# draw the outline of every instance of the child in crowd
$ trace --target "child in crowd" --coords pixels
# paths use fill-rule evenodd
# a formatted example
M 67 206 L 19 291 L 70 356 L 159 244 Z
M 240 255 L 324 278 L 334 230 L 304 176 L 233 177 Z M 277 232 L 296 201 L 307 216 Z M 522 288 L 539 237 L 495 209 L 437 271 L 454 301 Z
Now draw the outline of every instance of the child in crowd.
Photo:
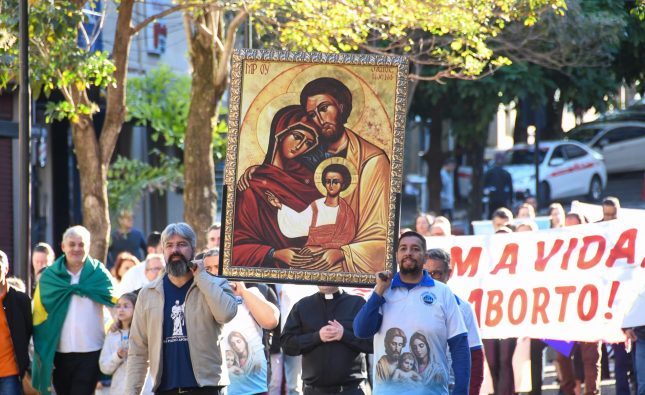
M 133 293 L 126 293 L 119 298 L 116 307 L 116 330 L 107 334 L 100 356 L 99 363 L 101 371 L 105 374 L 112 375 L 112 380 L 109 393 L 111 395 L 120 395 L 125 392 L 126 378 L 126 366 L 128 350 L 129 336 L 129 331 L 133 316 L 137 296 Z

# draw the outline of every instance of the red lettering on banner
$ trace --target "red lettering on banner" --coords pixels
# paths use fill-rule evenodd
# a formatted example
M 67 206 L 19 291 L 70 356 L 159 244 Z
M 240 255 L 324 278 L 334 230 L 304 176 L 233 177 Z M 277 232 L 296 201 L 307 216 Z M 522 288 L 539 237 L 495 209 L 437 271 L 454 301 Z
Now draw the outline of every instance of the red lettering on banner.
M 606 262 L 606 267 L 612 267 L 616 260 L 623 258 L 627 258 L 627 263 L 634 263 L 635 248 L 637 232 L 636 228 L 626 230 L 622 233 L 612 249 Z
M 609 297 L 608 304 L 609 309 L 611 310 L 615 297 L 616 294 L 618 290 L 620 283 L 619 281 L 613 281 L 612 284 Z M 605 313 L 605 318 L 609 320 L 613 317 L 613 315 L 610 310 L 609 312 Z
M 483 295 L 483 289 L 479 288 L 471 291 L 468 301 L 472 304 L 477 318 L 477 323 L 481 328 L 481 311 Z
M 515 274 L 518 258 L 518 252 L 519 246 L 515 243 L 508 243 L 505 247 L 499 262 L 495 267 L 491 273 L 492 275 L 497 274 L 500 270 L 504 269 L 508 269 L 509 274 Z
M 490 327 L 495 326 L 500 323 L 503 317 L 503 313 L 502 309 L 501 304 L 503 300 L 503 293 L 498 290 L 487 291 L 488 296 L 486 314 L 485 325 Z M 492 318 L 493 313 L 496 317 Z
M 592 268 L 599 263 L 605 251 L 606 241 L 604 237 L 597 235 L 591 235 L 583 238 L 583 246 L 580 251 L 577 267 L 581 269 L 588 269 Z M 588 248 L 595 242 L 598 246 L 595 255 L 588 260 L 586 260 L 586 255 Z
M 549 254 L 545 257 L 545 241 L 539 241 L 537 245 L 537 259 L 535 263 L 535 270 L 540 272 L 544 270 L 548 262 L 560 249 L 564 243 L 564 241 L 560 239 L 556 239 L 551 249 Z
M 513 291 L 510 296 L 509 301 L 509 310 L 508 314 L 509 320 L 512 325 L 517 325 L 521 323 L 525 319 L 527 311 L 528 297 L 525 290 L 520 288 Z M 519 298 L 520 300 L 520 311 L 517 318 L 514 316 L 515 306 L 515 301 Z
M 569 296 L 571 293 L 575 292 L 576 288 L 575 286 L 563 286 L 555 288 L 556 293 L 562 296 L 559 316 L 558 319 L 559 322 L 564 322 L 566 311 L 567 304 Z
M 533 288 L 534 299 L 533 304 L 533 309 L 531 323 L 535 325 L 538 321 L 538 313 L 541 317 L 544 324 L 549 323 L 549 320 L 546 314 L 546 307 L 548 306 L 550 299 L 550 295 L 548 289 L 544 287 Z M 543 298 L 541 301 L 541 296 Z
M 578 238 L 574 238 L 570 239 L 568 248 L 564 255 L 562 260 L 561 267 L 563 270 L 567 270 L 570 257 L 571 257 L 572 253 L 576 247 L 578 242 Z
M 577 310 L 579 318 L 583 321 L 589 321 L 594 318 L 597 311 L 598 305 L 598 290 L 594 285 L 588 284 L 583 287 L 581 291 L 578 299 L 578 303 Z M 589 294 L 591 301 L 589 309 L 586 313 L 583 311 L 585 298 L 587 297 L 587 294 Z
M 469 268 L 470 270 L 468 277 L 472 277 L 475 276 L 478 270 L 478 266 L 481 256 L 482 251 L 482 247 L 474 247 L 469 250 L 465 260 L 463 258 L 463 253 L 462 248 L 458 246 L 451 247 L 451 255 L 453 268 L 456 268 L 456 271 L 459 276 L 463 276 Z

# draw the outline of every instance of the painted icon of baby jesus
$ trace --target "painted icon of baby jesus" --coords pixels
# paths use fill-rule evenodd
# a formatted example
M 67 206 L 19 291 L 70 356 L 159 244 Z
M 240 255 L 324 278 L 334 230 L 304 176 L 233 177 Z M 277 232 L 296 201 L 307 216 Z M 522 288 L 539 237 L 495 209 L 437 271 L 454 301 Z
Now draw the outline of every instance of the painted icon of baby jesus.
M 350 186 L 351 175 L 347 167 L 339 163 L 332 163 L 325 167 L 322 173 L 321 181 L 326 191 L 326 196 L 314 201 L 302 212 L 297 212 L 284 204 L 270 191 L 265 192 L 268 202 L 278 209 L 277 214 L 280 231 L 288 238 L 308 237 L 307 241 L 299 253 L 303 255 L 314 255 L 328 249 L 337 249 L 352 242 L 356 234 L 356 219 L 353 211 L 340 194 Z

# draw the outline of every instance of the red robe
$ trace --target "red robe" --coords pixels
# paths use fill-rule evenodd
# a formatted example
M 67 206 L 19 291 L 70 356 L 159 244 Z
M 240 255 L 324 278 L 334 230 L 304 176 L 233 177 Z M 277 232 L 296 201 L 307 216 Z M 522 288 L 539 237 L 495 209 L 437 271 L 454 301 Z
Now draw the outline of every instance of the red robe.
M 277 209 L 269 204 L 264 191 L 269 191 L 276 195 L 282 203 L 298 211 L 302 211 L 312 202 L 322 196 L 314 184 L 313 173 L 303 166 L 291 162 L 290 168 L 283 170 L 271 165 L 262 165 L 254 172 L 248 188 L 242 192 L 237 192 L 233 236 L 232 266 L 265 267 L 280 267 L 266 258 L 271 249 L 299 248 L 304 246 L 306 238 L 288 239 L 281 233 L 277 221 Z

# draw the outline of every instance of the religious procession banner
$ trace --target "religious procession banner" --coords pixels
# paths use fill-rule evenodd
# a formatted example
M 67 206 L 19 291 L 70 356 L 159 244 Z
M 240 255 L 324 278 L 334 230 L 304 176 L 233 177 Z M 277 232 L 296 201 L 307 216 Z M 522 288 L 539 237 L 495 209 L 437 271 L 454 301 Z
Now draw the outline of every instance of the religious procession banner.
M 407 91 L 408 63 L 403 57 L 240 50 L 233 54 L 228 143 L 225 176 L 224 238 L 219 274 L 229 278 L 276 282 L 327 283 L 350 285 L 373 284 L 375 273 L 391 268 L 395 236 L 398 232 L 397 218 L 398 208 L 396 192 L 401 188 L 402 157 Z
M 484 338 L 526 337 L 547 339 L 577 341 L 623 341 L 625 337 L 621 330 L 625 322 L 632 326 L 645 325 L 645 303 L 637 302 L 645 290 L 645 223 L 639 215 L 611 221 L 549 230 L 480 236 L 433 237 L 427 238 L 428 248 L 443 248 L 450 252 L 453 270 L 449 285 L 457 295 L 473 304 Z

